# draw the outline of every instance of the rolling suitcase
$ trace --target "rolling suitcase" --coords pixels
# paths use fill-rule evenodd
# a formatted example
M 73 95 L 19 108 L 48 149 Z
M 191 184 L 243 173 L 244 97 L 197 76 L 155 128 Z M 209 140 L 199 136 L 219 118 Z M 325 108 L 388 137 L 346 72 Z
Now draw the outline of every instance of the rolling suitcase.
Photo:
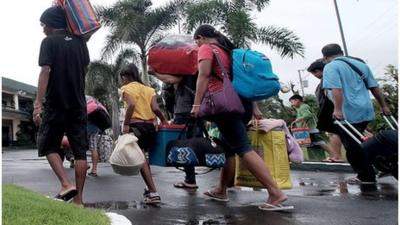
M 342 129 L 358 143 L 362 148 L 368 161 L 372 163 L 375 168 L 379 171 L 385 173 L 389 173 L 397 179 L 398 177 L 398 139 L 397 122 L 393 116 L 384 116 L 385 121 L 388 123 L 391 129 L 389 130 L 381 130 L 373 136 L 369 138 L 360 133 L 357 129 L 352 126 L 348 121 L 344 120 L 344 125 L 336 119 L 334 123 L 338 125 Z

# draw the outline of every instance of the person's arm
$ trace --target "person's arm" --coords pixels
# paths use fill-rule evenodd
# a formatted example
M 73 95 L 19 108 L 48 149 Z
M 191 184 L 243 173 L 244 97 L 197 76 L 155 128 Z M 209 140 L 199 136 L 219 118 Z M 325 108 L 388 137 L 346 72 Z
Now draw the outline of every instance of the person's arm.
M 168 74 L 162 74 L 154 72 L 153 71 L 153 75 L 161 81 L 165 83 L 171 84 L 175 84 L 179 83 L 182 79 L 182 76 L 176 76 Z
M 386 103 L 385 98 L 382 93 L 379 87 L 375 87 L 370 89 L 373 95 L 377 101 L 381 108 L 383 114 L 388 116 L 391 115 L 390 109 L 389 108 Z
M 38 83 L 38 89 L 35 102 L 34 103 L 33 119 L 36 126 L 40 126 L 41 120 L 40 115 L 43 109 L 43 100 L 47 89 L 50 73 L 50 66 L 42 66 L 41 69 L 39 76 Z
M 345 119 L 344 118 L 342 110 L 343 98 L 343 94 L 342 89 L 337 88 L 333 88 L 332 91 L 333 98 L 334 102 L 334 108 L 333 117 L 339 120 Z
M 263 115 L 261 111 L 258 106 L 258 104 L 254 101 L 252 102 L 253 108 L 253 116 L 258 120 L 259 120 L 263 118 Z
M 192 107 L 192 111 L 191 112 L 194 117 L 197 117 L 199 112 L 200 105 L 204 96 L 205 92 L 206 92 L 209 81 L 212 68 L 212 61 L 208 59 L 204 59 L 206 60 L 201 60 L 198 65 L 199 71 L 196 86 L 196 92 L 194 100 L 194 103 Z
M 128 94 L 124 92 L 123 93 L 123 101 L 125 101 L 127 106 L 125 114 L 125 119 L 124 119 L 122 132 L 123 134 L 128 133 L 129 133 L 129 127 L 130 121 L 134 111 L 135 104 L 133 98 Z
M 152 98 L 151 102 L 151 106 L 152 110 L 156 116 L 160 119 L 162 125 L 163 124 L 168 124 L 168 122 L 165 117 L 162 113 L 160 109 L 159 110 L 159 106 L 156 99 L 156 98 L 155 94 Z

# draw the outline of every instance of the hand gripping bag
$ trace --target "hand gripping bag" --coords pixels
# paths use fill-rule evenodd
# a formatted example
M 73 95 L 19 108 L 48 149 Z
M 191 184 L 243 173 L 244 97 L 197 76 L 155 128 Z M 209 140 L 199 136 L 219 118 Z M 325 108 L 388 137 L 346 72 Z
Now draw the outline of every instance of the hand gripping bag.
M 137 137 L 131 133 L 120 135 L 116 143 L 115 149 L 111 155 L 110 160 L 109 160 L 113 170 L 115 173 L 126 176 L 130 176 L 137 175 L 140 171 L 144 164 L 146 159 L 142 151 L 137 143 Z
M 163 74 L 184 75 L 196 75 L 198 69 L 197 65 L 198 65 L 197 59 L 198 47 L 195 43 L 193 39 L 190 35 L 169 35 L 164 38 L 149 49 L 148 56 L 148 64 L 155 72 Z
M 277 95 L 280 89 L 280 85 L 279 80 L 277 75 L 272 72 L 272 66 L 270 60 L 263 54 L 259 52 L 248 49 L 234 49 L 232 55 L 233 67 L 232 65 L 233 75 L 233 79 L 232 83 L 234 88 L 239 95 L 244 98 L 252 101 L 266 99 L 273 96 Z

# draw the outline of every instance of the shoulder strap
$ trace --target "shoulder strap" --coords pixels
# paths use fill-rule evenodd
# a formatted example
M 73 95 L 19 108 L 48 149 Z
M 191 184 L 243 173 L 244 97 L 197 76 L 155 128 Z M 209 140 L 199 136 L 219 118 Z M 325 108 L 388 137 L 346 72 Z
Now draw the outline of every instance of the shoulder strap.
M 348 61 L 343 59 L 336 59 L 334 60 L 344 62 L 349 66 L 350 66 L 352 70 L 356 72 L 360 77 L 360 78 L 364 83 L 367 89 L 369 89 L 368 86 L 366 79 L 366 76 L 361 72 L 359 68 L 358 68 L 354 65 Z
M 217 49 L 211 44 L 210 45 L 211 49 L 212 47 L 213 54 L 215 57 L 217 61 L 217 63 L 220 68 L 222 72 L 222 74 L 220 74 L 224 77 L 228 75 L 228 73 L 223 65 L 223 64 L 220 57 Z

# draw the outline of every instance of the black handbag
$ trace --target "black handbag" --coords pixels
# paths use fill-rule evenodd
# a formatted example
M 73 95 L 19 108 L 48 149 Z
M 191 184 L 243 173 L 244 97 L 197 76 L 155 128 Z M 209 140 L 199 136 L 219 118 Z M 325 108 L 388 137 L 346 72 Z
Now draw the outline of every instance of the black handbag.
M 226 146 L 222 141 L 217 138 L 210 137 L 203 124 L 196 123 L 202 131 L 204 137 L 195 137 L 183 139 L 183 134 L 186 132 L 187 128 L 192 129 L 196 129 L 196 125 L 190 127 L 188 122 L 185 127 L 179 135 L 177 140 L 173 140 L 168 143 L 166 147 L 166 160 L 168 166 L 182 167 L 193 166 L 203 166 L 212 168 L 216 168 L 223 167 L 225 163 L 225 156 L 224 149 Z

